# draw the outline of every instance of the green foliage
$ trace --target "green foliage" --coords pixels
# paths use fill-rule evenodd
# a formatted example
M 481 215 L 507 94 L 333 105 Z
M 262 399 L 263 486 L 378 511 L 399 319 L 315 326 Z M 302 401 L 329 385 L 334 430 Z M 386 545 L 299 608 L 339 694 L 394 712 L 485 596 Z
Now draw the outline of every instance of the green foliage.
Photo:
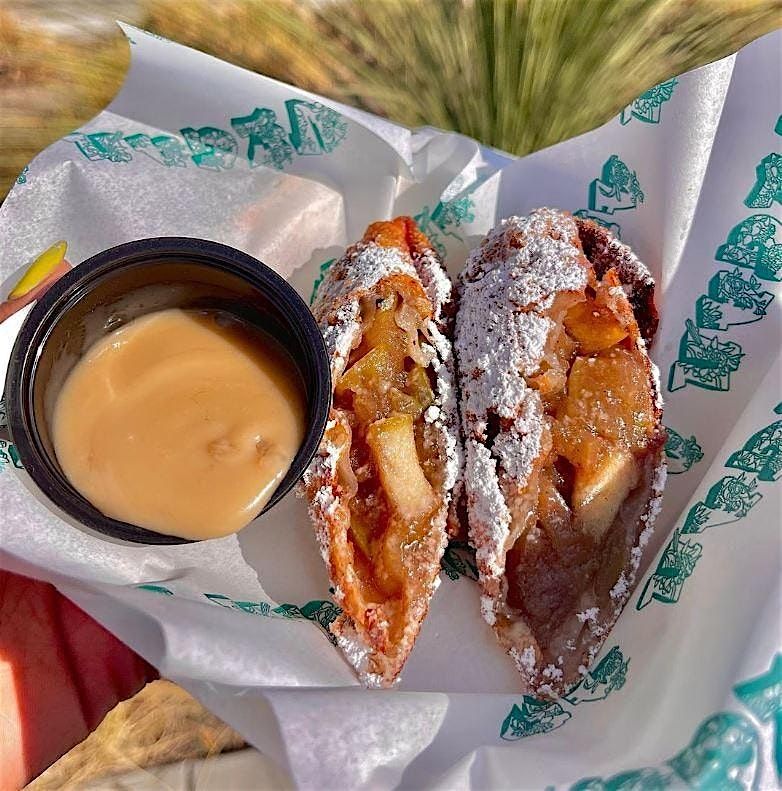
M 520 155 L 584 132 L 604 121 L 646 89 L 667 78 L 723 56 L 780 24 L 780 2 L 735 2 L 728 0 L 475 0 L 466 3 L 453 0 L 387 0 L 365 4 L 344 1 L 322 6 L 318 16 L 332 34 L 332 43 L 344 53 L 339 60 L 350 75 L 337 85 L 338 95 L 409 125 L 429 124 L 461 132 L 488 144 Z

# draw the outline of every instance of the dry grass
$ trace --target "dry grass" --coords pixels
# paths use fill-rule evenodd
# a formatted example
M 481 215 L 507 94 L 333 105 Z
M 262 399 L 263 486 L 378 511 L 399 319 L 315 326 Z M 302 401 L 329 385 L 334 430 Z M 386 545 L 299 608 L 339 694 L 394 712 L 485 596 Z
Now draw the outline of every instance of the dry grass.
M 371 110 L 409 125 L 429 124 L 458 131 L 520 155 L 582 132 L 603 122 L 642 91 L 665 78 L 725 55 L 782 24 L 782 0 L 418 0 L 374 0 L 371 4 L 345 0 L 311 4 L 283 0 L 146 0 L 143 27 L 246 67 Z M 0 12 L 0 196 L 34 154 L 99 111 L 117 91 L 127 64 L 127 47 L 119 32 L 91 43 L 86 58 L 84 42 L 58 39 L 25 27 L 24 34 L 8 12 Z
M 362 104 L 411 126 L 429 124 L 458 131 L 493 146 L 522 155 L 579 134 L 609 119 L 645 89 L 669 77 L 724 56 L 781 24 L 779 0 L 503 0 L 456 3 L 451 0 L 399 0 L 368 5 L 342 1 L 324 6 L 322 16 L 331 31 L 341 37 L 341 46 L 354 54 L 340 59 L 351 68 L 351 80 L 339 84 L 339 98 Z
M 314 7 L 281 0 L 190 0 L 185 21 L 179 0 L 157 0 L 148 16 L 148 26 L 156 32 L 247 67 L 364 108 L 411 126 L 428 124 L 461 132 L 485 143 L 521 155 L 589 130 L 609 118 L 645 89 L 665 79 L 728 54 L 782 24 L 781 0 L 520 0 L 375 0 L 371 3 L 335 0 Z
M 78 788 L 83 783 L 101 776 L 139 769 L 186 758 L 205 757 L 244 746 L 242 737 L 207 711 L 185 691 L 170 682 L 161 680 L 149 684 L 133 698 L 118 705 L 107 715 L 99 727 L 82 743 L 61 758 L 27 787 L 28 791 L 61 791 Z
M 8 12 L 0 9 L 0 197 L 4 195 L 26 163 L 43 148 L 76 128 L 103 109 L 121 84 L 129 59 L 128 47 L 120 33 L 108 40 L 91 42 L 87 58 L 83 44 L 58 38 L 23 25 Z
M 185 14 L 180 0 L 146 0 L 144 28 L 246 68 L 318 93 L 332 95 L 337 91 L 339 82 L 349 77 L 349 71 L 341 67 L 337 58 L 319 45 L 319 14 L 310 4 L 289 0 L 189 0 Z

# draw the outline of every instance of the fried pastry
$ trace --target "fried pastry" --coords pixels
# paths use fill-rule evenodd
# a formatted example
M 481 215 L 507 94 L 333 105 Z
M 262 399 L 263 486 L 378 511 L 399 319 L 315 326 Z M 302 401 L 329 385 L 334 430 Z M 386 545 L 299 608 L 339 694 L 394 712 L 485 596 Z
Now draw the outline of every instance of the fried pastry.
M 319 289 L 313 312 L 322 329 L 330 356 L 334 389 L 333 404 L 324 439 L 304 479 L 312 519 L 337 601 L 344 613 L 329 626 L 338 644 L 366 686 L 383 687 L 393 684 L 410 652 L 439 581 L 438 573 L 459 488 L 461 456 L 451 340 L 452 284 L 431 245 L 410 217 L 371 224 L 362 240 L 331 267 Z
M 460 277 L 460 304 L 455 333 L 466 457 L 465 478 L 470 539 L 477 552 L 482 612 L 523 676 L 526 691 L 541 697 L 557 696 L 584 674 L 630 595 L 644 546 L 648 543 L 664 484 L 664 434 L 657 372 L 645 350 L 656 328 L 652 277 L 631 251 L 602 227 L 556 210 L 540 209 L 525 217 L 512 217 L 499 223 L 471 254 Z

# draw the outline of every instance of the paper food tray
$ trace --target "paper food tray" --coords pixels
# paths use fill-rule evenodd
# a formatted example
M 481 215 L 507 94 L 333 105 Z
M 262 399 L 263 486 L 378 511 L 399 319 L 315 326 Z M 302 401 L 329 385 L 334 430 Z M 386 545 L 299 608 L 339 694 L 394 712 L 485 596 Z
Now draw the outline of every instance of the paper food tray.
M 33 493 L 11 445 L 0 439 L 0 566 L 50 581 L 171 679 L 181 684 L 287 770 L 301 787 L 566 787 L 570 788 L 775 787 L 782 764 L 782 661 L 780 657 L 780 479 L 782 472 L 781 316 L 782 238 L 781 33 L 771 34 L 726 59 L 655 86 L 596 131 L 518 160 L 467 138 L 427 128 L 413 131 L 241 69 L 125 25 L 133 59 L 126 84 L 106 111 L 41 153 L 26 167 L 0 210 L 0 277 L 6 292 L 33 256 L 63 238 L 73 264 L 123 241 L 159 235 L 196 236 L 234 245 L 285 274 L 307 300 L 326 267 L 376 219 L 413 214 L 457 274 L 469 250 L 498 219 L 546 205 L 568 209 L 607 225 L 631 245 L 657 278 L 661 324 L 652 354 L 662 374 L 669 473 L 665 501 L 637 588 L 589 675 L 557 703 L 519 695 L 519 678 L 480 616 L 474 564 L 467 548 L 452 544 L 443 562 L 443 581 L 396 692 L 364 691 L 325 634 L 335 609 L 304 503 L 292 495 L 236 537 L 166 548 L 118 545 L 74 527 Z

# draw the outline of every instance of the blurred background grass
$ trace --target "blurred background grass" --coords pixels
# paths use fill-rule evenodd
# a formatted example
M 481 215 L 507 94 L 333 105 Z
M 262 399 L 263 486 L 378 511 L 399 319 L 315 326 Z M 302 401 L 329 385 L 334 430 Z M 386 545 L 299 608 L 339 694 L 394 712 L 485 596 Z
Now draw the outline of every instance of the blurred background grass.
M 128 63 L 128 46 L 112 20 L 119 18 L 237 64 L 411 125 L 429 124 L 458 131 L 505 150 L 522 155 L 600 125 L 653 83 L 724 56 L 782 24 L 782 0 L 374 0 L 370 3 L 353 0 L 2 0 L 0 7 L 0 200 L 28 161 L 43 148 L 99 112 L 118 90 Z M 74 787 L 99 774 L 236 748 L 242 739 L 173 685 L 163 681 L 150 685 L 134 699 L 117 707 L 85 743 L 64 757 L 32 785 L 37 789 Z
M 152 31 L 243 66 L 362 107 L 408 125 L 428 124 L 459 131 L 512 153 L 524 154 L 587 130 L 610 118 L 640 92 L 668 77 L 723 56 L 781 24 L 782 0 L 375 0 L 369 3 L 352 0 L 187 0 L 4 0 L 0 13 L 0 195 L 4 194 L 27 161 L 37 152 L 102 109 L 118 89 L 128 62 L 128 47 L 111 19 L 123 18 Z

